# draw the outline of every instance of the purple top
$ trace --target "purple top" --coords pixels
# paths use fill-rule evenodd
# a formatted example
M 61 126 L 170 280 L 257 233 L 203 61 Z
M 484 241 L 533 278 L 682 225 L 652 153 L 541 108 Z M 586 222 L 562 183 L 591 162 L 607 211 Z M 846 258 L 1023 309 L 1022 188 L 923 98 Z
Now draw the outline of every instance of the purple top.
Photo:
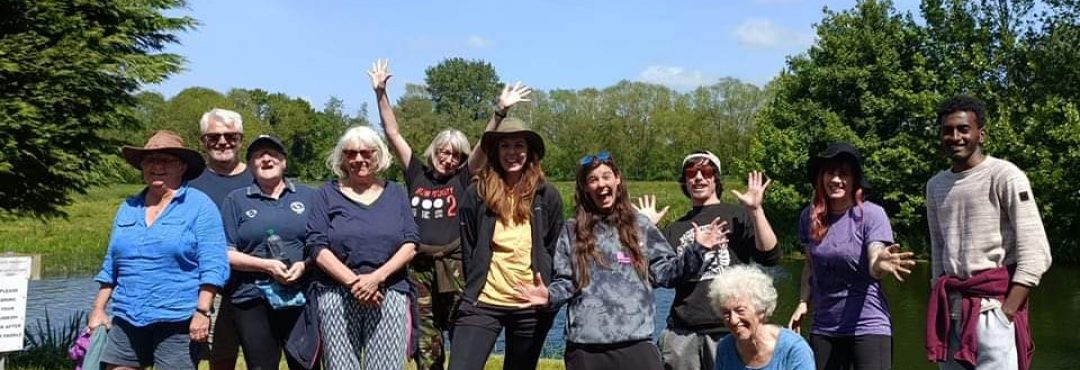
M 813 322 L 812 334 L 832 336 L 865 335 L 892 335 L 889 309 L 880 281 L 870 275 L 867 248 L 872 242 L 893 243 L 893 234 L 888 217 L 882 207 L 870 202 L 863 202 L 861 207 L 857 206 L 840 215 L 828 216 L 829 229 L 821 243 L 814 243 L 810 237 L 810 207 L 804 209 L 799 219 L 798 236 L 800 244 L 808 250 L 813 266 L 811 282 Z

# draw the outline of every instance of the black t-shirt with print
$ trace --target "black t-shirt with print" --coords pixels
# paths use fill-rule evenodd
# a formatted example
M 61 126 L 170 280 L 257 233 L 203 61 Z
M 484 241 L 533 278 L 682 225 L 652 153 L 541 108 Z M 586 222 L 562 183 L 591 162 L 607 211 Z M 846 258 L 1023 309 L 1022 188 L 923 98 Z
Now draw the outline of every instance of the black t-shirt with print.
M 779 247 L 767 252 L 761 252 L 757 250 L 753 223 L 744 207 L 720 203 L 713 205 L 692 208 L 688 213 L 668 226 L 663 233 L 678 254 L 695 242 L 691 223 L 695 222 L 702 228 L 718 217 L 727 222 L 731 232 L 728 236 L 728 244 L 713 251 L 706 252 L 701 271 L 692 279 L 676 286 L 675 295 L 668 319 L 668 327 L 685 329 L 700 333 L 726 332 L 721 318 L 714 311 L 710 304 L 708 294 L 710 281 L 728 266 L 753 262 L 768 266 L 775 265 L 779 260 L 780 254 Z
M 405 171 L 405 180 L 409 193 L 409 201 L 413 217 L 419 228 L 421 243 L 432 245 L 441 245 L 450 243 L 458 239 L 460 234 L 460 227 L 458 217 L 459 202 L 462 198 L 470 181 L 470 175 L 467 167 L 462 168 L 452 176 L 445 178 L 437 178 L 433 169 L 429 168 L 420 161 L 417 156 L 413 155 Z

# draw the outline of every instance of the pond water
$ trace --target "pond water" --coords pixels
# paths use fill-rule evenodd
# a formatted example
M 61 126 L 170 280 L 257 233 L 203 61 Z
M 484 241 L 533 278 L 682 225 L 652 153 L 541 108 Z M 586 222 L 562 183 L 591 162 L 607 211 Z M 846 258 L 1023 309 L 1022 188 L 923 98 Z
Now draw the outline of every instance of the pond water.
M 1075 326 L 1080 320 L 1080 267 L 1066 266 L 1054 266 L 1043 278 L 1040 286 L 1033 291 L 1031 302 L 1032 329 L 1036 345 L 1033 369 L 1080 369 L 1080 331 Z M 894 370 L 920 369 L 931 370 L 938 368 L 925 360 L 923 332 L 929 285 L 926 264 L 921 264 L 904 284 L 890 280 L 885 284 L 894 324 Z M 88 276 L 62 279 L 48 279 L 30 282 L 27 312 L 28 318 L 27 325 L 32 328 L 36 320 L 44 317 L 47 310 L 55 325 L 63 322 L 75 312 L 89 310 L 98 285 Z M 772 322 L 785 325 L 797 298 L 798 280 L 803 266 L 801 262 L 789 261 L 775 269 L 780 301 Z M 548 335 L 544 357 L 561 357 L 563 346 L 563 323 L 564 313 L 560 313 L 554 327 Z M 657 314 L 656 319 L 657 333 L 663 328 L 673 294 L 672 290 L 660 289 L 656 295 Z M 502 351 L 500 342 L 495 351 Z

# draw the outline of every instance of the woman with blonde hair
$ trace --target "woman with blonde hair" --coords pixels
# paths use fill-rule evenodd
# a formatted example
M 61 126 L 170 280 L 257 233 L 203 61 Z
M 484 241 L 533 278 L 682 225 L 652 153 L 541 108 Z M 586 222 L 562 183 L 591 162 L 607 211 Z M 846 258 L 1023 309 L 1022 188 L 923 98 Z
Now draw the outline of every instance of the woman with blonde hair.
M 501 330 L 506 329 L 504 369 L 532 369 L 536 367 L 545 339 L 554 319 L 555 311 L 522 307 L 529 302 L 518 295 L 516 286 L 550 283 L 552 276 L 552 258 L 563 219 L 561 198 L 554 186 L 546 181 L 540 163 L 545 153 L 544 143 L 540 135 L 528 129 L 522 120 L 512 117 L 504 120 L 498 128 L 483 135 L 481 144 L 488 161 L 479 171 L 474 184 L 467 190 L 460 209 L 462 248 L 465 259 L 463 263 L 466 281 L 454 322 L 449 369 L 455 370 L 482 370 Z
M 314 290 L 324 369 L 402 369 L 405 365 L 407 338 L 407 313 L 410 288 L 406 279 L 405 267 L 414 256 L 419 236 L 409 208 L 408 198 L 403 185 L 379 178 L 380 174 L 389 167 L 391 158 L 386 145 L 378 134 L 369 127 L 359 126 L 347 130 L 328 157 L 327 164 L 338 178 L 317 189 L 307 227 L 307 245 L 319 268 L 314 275 Z

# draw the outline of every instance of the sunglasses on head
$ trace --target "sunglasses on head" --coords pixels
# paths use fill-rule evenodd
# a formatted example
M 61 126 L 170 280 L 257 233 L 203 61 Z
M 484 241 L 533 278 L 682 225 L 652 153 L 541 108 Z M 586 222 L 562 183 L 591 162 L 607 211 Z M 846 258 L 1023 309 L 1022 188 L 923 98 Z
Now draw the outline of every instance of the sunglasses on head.
M 698 165 L 689 167 L 684 170 L 684 178 L 689 179 L 695 178 L 698 173 L 700 172 L 702 176 L 707 179 L 714 177 L 716 171 L 712 167 L 705 165 Z
M 203 134 L 202 139 L 206 142 L 210 143 L 214 143 L 219 142 L 220 139 L 224 137 L 227 142 L 233 143 L 237 142 L 241 139 L 242 135 L 241 133 L 211 133 L 209 134 Z
M 579 166 L 585 166 L 589 165 L 595 161 L 607 161 L 611 160 L 611 154 L 607 151 L 601 151 L 592 156 L 588 154 L 582 157 L 579 161 Z

